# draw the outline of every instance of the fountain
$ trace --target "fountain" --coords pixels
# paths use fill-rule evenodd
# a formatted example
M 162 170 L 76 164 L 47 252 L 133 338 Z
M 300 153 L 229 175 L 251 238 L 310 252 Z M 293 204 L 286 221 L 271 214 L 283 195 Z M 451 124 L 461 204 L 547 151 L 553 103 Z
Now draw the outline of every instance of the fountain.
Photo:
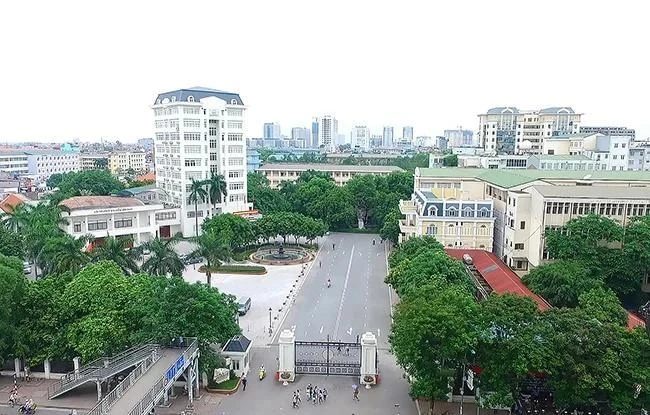
M 301 247 L 293 247 L 285 248 L 283 243 L 274 245 L 274 247 L 265 247 L 261 248 L 250 256 L 250 261 L 266 265 L 286 265 L 302 263 L 309 261 L 313 259 L 313 254 L 312 254 Z
M 276 252 L 272 252 L 271 254 L 272 258 L 279 260 L 285 260 L 291 258 L 291 255 L 285 253 L 283 244 L 281 242 Z

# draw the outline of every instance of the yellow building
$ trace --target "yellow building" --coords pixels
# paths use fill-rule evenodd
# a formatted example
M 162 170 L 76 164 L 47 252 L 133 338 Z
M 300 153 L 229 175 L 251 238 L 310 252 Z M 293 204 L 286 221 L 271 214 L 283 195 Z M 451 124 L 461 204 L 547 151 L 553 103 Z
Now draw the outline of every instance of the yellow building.
M 269 182 L 270 187 L 275 188 L 285 181 L 296 181 L 302 173 L 311 170 L 318 172 L 324 172 L 330 175 L 336 184 L 340 186 L 344 185 L 353 177 L 357 175 L 388 175 L 394 172 L 400 172 L 405 170 L 395 166 L 346 165 L 324 164 L 315 163 L 311 164 L 275 163 L 277 164 L 265 164 L 257 170 L 261 174 L 265 175 Z
M 108 165 L 109 170 L 114 174 L 124 173 L 131 169 L 136 172 L 140 172 L 146 170 L 146 154 L 143 152 L 117 152 L 109 154 Z

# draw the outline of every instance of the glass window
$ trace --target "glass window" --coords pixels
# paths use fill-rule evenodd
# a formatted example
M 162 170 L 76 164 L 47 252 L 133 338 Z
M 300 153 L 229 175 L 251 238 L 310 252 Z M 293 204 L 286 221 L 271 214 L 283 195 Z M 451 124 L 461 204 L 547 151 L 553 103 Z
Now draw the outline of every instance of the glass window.
M 434 225 L 429 225 L 427 228 L 427 235 L 431 235 L 430 236 L 438 234 L 437 233 L 437 227 Z

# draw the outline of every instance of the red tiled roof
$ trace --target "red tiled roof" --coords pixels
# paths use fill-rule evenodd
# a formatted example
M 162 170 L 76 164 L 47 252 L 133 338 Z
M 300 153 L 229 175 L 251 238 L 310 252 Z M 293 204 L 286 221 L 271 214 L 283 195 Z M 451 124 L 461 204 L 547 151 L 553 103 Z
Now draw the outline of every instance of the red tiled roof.
M 82 209 L 105 208 L 133 207 L 145 205 L 144 203 L 138 199 L 129 197 L 103 196 L 91 196 L 76 196 L 66 199 L 58 204 L 65 206 L 71 210 Z
M 156 179 L 156 177 L 155 172 L 151 171 L 136 177 L 136 180 L 141 181 L 155 181 Z
M 537 304 L 539 309 L 544 312 L 552 307 L 543 298 L 533 293 L 507 265 L 492 253 L 484 250 L 462 249 L 446 249 L 447 254 L 456 259 L 462 260 L 464 254 L 468 254 L 472 257 L 473 263 L 479 272 L 494 291 L 499 294 L 507 293 L 511 293 L 528 297 L 534 300 Z M 627 326 L 630 330 L 638 326 L 645 327 L 645 322 L 640 318 L 632 313 L 626 311 L 628 316 L 628 322 Z
M 517 295 L 528 297 L 537 303 L 539 310 L 544 311 L 552 307 L 541 297 L 533 293 L 510 268 L 492 253 L 487 251 L 476 249 L 446 249 L 447 254 L 456 259 L 462 260 L 464 254 L 470 255 L 477 270 L 490 286 L 497 294 L 511 293 Z
M 10 214 L 14 211 L 16 207 L 22 204 L 31 201 L 26 197 L 21 194 L 9 193 L 0 203 L 0 209 L 6 213 Z

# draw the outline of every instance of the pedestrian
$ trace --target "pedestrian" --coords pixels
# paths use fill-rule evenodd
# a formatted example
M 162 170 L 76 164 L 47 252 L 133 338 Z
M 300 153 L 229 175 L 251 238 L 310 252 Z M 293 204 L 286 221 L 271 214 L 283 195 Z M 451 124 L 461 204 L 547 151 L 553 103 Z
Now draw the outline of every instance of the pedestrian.
M 299 404 L 301 403 L 300 389 L 299 391 L 299 388 L 296 392 L 296 397 Z
M 317 403 L 317 393 L 318 389 L 319 388 L 315 387 L 312 393 L 312 401 L 315 406 Z
M 323 394 L 323 401 L 326 402 L 327 396 L 327 389 L 325 388 L 324 387 L 322 392 Z
M 297 397 L 296 399 L 295 391 L 294 394 L 292 401 L 292 406 L 293 408 L 297 408 L 298 406 Z
M 359 402 L 359 396 L 358 398 L 359 393 L 358 389 L 355 389 L 353 393 L 353 400 L 357 400 L 355 401 Z
M 243 391 L 247 390 L 246 389 L 247 383 L 247 379 L 245 375 L 243 375 L 241 379 L 242 384 L 243 388 Z
M 320 260 L 319 259 L 319 267 L 320 269 L 322 264 Z
M 318 403 L 321 404 L 322 404 L 324 400 L 323 397 L 323 389 L 320 389 L 318 393 Z
M 337 346 L 337 351 L 340 356 L 341 353 L 341 346 L 339 343 Z
M 312 387 L 311 383 L 309 383 L 306 389 L 307 389 L 307 393 L 310 400 L 312 396 Z
M 349 356 L 349 352 L 350 350 L 348 349 L 350 348 L 346 346 L 346 356 Z

